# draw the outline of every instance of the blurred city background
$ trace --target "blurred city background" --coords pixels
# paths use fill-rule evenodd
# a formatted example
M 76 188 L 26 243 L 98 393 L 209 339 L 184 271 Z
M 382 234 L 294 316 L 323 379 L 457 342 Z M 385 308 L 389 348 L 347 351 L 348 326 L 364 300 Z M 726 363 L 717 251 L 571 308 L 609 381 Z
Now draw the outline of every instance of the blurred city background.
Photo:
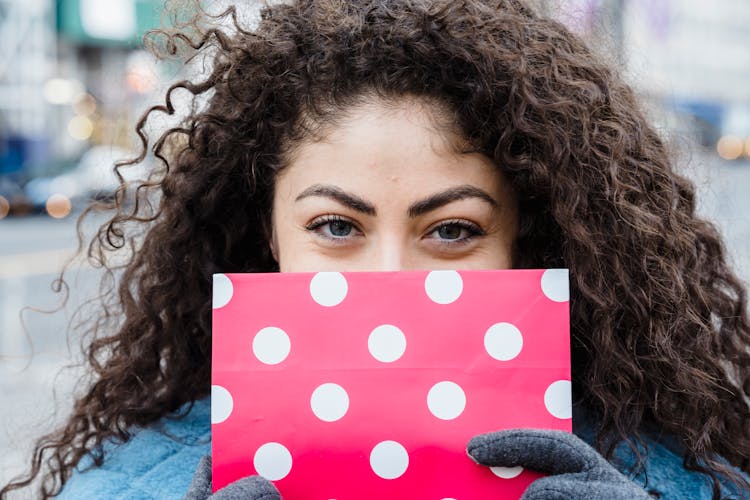
M 56 310 L 65 294 L 55 292 L 55 277 L 77 248 L 76 217 L 91 199 L 107 199 L 119 184 L 112 170 L 114 161 L 132 156 L 136 146 L 134 124 L 148 105 L 160 102 L 168 82 L 196 71 L 168 61 L 159 62 L 142 47 L 142 34 L 165 23 L 162 0 L 0 0 L 0 485 L 25 468 L 32 439 L 53 427 L 69 410 L 78 369 L 60 369 L 80 359 L 78 337 L 67 327 L 77 306 L 97 293 L 99 272 L 80 259 L 72 264 L 68 277 L 70 295 L 65 307 Z M 697 182 L 700 212 L 715 221 L 726 238 L 731 258 L 743 280 L 750 278 L 750 110 L 750 0 L 535 0 L 539 9 L 565 23 L 613 60 L 644 101 L 651 120 L 678 153 L 677 168 Z M 143 178 L 150 162 L 126 172 L 126 178 Z M 95 218 L 81 230 L 89 236 L 103 218 Z M 251 2 L 244 1 L 243 9 L 252 10 Z

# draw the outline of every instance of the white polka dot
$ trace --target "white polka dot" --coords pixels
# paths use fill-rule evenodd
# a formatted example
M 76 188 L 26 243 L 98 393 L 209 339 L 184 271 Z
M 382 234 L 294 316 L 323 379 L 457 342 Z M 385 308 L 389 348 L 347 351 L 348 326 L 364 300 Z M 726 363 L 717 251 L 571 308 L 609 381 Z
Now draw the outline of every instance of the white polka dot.
M 490 467 L 490 470 L 497 476 L 504 479 L 511 479 L 516 477 L 522 473 L 524 469 L 520 466 L 512 467 L 502 467 L 499 466 L 495 467 Z
M 310 283 L 310 292 L 314 301 L 323 306 L 329 307 L 337 305 L 343 301 L 347 294 L 348 290 L 348 285 L 346 279 L 341 273 L 335 272 L 320 272 L 314 275 Z
M 211 424 L 217 424 L 223 422 L 231 415 L 233 408 L 233 399 L 229 391 L 224 387 L 217 385 L 212 385 L 211 390 Z
M 448 304 L 453 302 L 459 298 L 463 289 L 463 282 L 460 275 L 457 271 L 441 270 L 439 271 L 431 271 L 427 276 L 425 282 L 425 289 L 427 294 L 432 301 L 441 304 Z
M 384 479 L 394 479 L 399 477 L 405 473 L 409 463 L 409 457 L 405 448 L 397 442 L 393 441 L 382 441 L 373 448 L 370 454 L 370 464 L 373 471 L 380 477 Z
M 466 404 L 466 397 L 464 392 L 458 384 L 448 381 L 443 381 L 434 385 L 427 394 L 427 404 L 430 411 L 435 417 L 444 420 L 451 420 L 456 418 L 464 411 Z
M 404 334 L 398 327 L 387 324 L 376 327 L 370 334 L 368 340 L 368 349 L 372 356 L 377 360 L 386 363 L 392 362 L 397 360 L 404 354 L 406 346 L 406 339 Z
M 217 309 L 222 307 L 229 303 L 233 295 L 233 285 L 230 279 L 224 274 L 213 274 L 213 291 L 212 308 Z
M 541 281 L 541 287 L 544 294 L 551 300 L 557 302 L 564 302 L 569 301 L 569 288 L 568 269 L 548 269 L 543 274 Z
M 523 336 L 516 326 L 510 323 L 504 322 L 492 325 L 487 331 L 484 338 L 484 345 L 487 352 L 492 358 L 502 361 L 508 361 L 514 359 L 521 352 L 523 345 Z
M 257 359 L 263 363 L 273 365 L 280 363 L 287 357 L 290 352 L 291 346 L 290 340 L 287 334 L 282 329 L 275 327 L 267 327 L 260 330 L 255 336 L 252 343 L 253 352 Z
M 274 481 L 282 479 L 288 475 L 291 470 L 292 464 L 292 457 L 288 449 L 279 443 L 274 442 L 270 442 L 261 446 L 255 453 L 253 461 L 254 466 L 257 473 L 270 481 Z
M 347 413 L 349 406 L 349 398 L 347 393 L 344 388 L 337 384 L 333 383 L 326 383 L 317 387 L 312 394 L 310 403 L 313 413 L 320 419 L 327 422 L 332 422 L 340 419 Z
M 558 380 L 550 385 L 545 392 L 544 397 L 545 405 L 550 414 L 559 419 L 568 419 L 572 418 L 572 407 L 571 384 L 570 380 Z

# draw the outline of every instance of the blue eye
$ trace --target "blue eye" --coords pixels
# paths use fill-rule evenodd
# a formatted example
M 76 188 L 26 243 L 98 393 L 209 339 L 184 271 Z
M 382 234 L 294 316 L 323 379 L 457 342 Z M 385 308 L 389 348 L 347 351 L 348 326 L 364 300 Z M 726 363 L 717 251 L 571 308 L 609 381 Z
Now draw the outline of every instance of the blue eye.
M 322 237 L 335 240 L 340 239 L 345 239 L 351 236 L 356 229 L 353 223 L 338 216 L 330 215 L 316 219 L 306 226 L 306 230 L 318 233 Z
M 343 237 L 347 236 L 351 233 L 352 229 L 352 225 L 345 221 L 339 220 L 335 220 L 327 223 L 329 229 L 328 230 L 332 236 L 339 237 Z

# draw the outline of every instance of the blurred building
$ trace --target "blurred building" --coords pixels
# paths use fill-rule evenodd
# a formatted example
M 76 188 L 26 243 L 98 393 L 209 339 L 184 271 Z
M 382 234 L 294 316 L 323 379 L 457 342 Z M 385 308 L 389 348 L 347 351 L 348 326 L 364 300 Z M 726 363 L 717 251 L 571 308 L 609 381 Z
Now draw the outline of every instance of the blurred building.
M 750 24 L 750 3 L 746 0 L 721 0 L 713 2 L 698 0 L 632 0 L 627 2 L 624 13 L 625 43 L 629 52 L 627 58 L 632 81 L 637 82 L 642 92 L 657 96 L 694 119 L 704 145 L 716 147 L 719 154 L 726 159 L 734 159 L 741 156 L 750 157 L 750 40 L 747 35 Z
M 647 101 L 668 115 L 664 119 L 666 127 L 681 133 L 691 133 L 702 145 L 715 151 L 725 159 L 750 158 L 750 39 L 747 35 L 750 24 L 750 0 L 719 0 L 712 2 L 701 0 L 539 0 L 543 9 L 559 18 L 571 28 L 590 39 L 620 61 L 625 77 Z
M 142 36 L 147 30 L 159 26 L 162 1 L 156 0 L 0 0 L 0 173 L 19 173 L 27 177 L 53 173 L 67 169 L 90 145 L 101 144 L 126 146 L 131 145 L 136 112 L 142 109 L 145 97 L 156 85 L 158 79 L 153 60 L 142 49 Z
M 0 174 L 18 171 L 27 163 L 39 163 L 49 155 L 49 141 L 50 129 L 47 120 L 47 105 L 42 96 L 55 59 L 55 45 L 56 39 L 51 17 L 52 4 L 44 0 L 0 0 Z

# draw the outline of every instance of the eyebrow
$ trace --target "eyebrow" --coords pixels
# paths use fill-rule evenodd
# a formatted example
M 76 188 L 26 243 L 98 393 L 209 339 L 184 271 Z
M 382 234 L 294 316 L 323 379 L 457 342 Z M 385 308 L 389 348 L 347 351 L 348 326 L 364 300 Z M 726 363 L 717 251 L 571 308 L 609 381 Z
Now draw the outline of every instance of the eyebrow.
M 332 185 L 323 185 L 317 184 L 307 188 L 296 197 L 295 201 L 299 201 L 304 198 L 316 196 L 330 198 L 356 211 L 372 216 L 376 216 L 376 209 L 372 204 L 357 196 L 346 192 L 340 188 Z
M 497 207 L 498 203 L 493 197 L 483 190 L 471 185 L 460 185 L 432 195 L 420 201 L 414 203 L 409 207 L 408 212 L 409 217 L 414 218 L 453 202 L 456 201 L 469 198 L 478 198 L 488 203 L 493 207 Z
M 472 185 L 462 185 L 447 189 L 410 205 L 407 212 L 410 218 L 414 218 L 458 200 L 473 198 L 481 199 L 494 207 L 498 206 L 497 201 L 485 191 Z M 307 188 L 296 197 L 295 201 L 314 196 L 329 198 L 358 212 L 373 216 L 377 214 L 375 207 L 370 203 L 360 197 L 346 192 L 337 186 L 316 184 Z

